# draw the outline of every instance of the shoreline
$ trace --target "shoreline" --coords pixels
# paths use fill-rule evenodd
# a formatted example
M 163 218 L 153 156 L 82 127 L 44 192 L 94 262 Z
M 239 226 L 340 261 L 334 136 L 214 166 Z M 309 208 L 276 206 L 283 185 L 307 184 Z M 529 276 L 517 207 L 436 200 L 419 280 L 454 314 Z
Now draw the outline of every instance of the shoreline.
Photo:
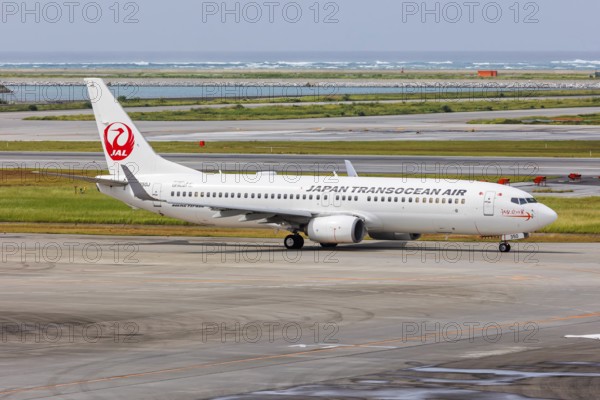
M 444 88 L 450 87 L 471 88 L 537 88 L 560 89 L 600 89 L 600 79 L 590 77 L 595 71 L 569 70 L 499 70 L 499 78 L 486 78 L 476 77 L 476 70 L 407 70 L 403 73 L 396 70 L 371 70 L 367 71 L 355 70 L 304 70 L 284 69 L 271 71 L 258 69 L 230 70 L 225 69 L 217 70 L 194 69 L 183 71 L 175 69 L 50 69 L 37 70 L 29 69 L 0 69 L 0 85 L 11 86 L 80 86 L 84 77 L 93 76 L 104 78 L 109 85 L 122 86 L 189 87 L 210 85 L 227 86 L 242 86 L 338 87 L 423 88 L 427 87 Z

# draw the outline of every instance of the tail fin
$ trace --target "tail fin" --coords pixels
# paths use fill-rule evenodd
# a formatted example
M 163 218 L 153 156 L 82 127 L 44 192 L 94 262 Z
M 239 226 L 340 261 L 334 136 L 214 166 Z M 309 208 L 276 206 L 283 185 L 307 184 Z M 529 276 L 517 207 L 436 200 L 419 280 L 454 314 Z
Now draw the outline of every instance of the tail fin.
M 102 79 L 96 78 L 89 78 L 85 79 L 87 86 L 104 152 L 109 169 L 112 175 L 122 175 L 122 165 L 127 165 L 138 174 L 189 173 L 195 171 L 181 165 L 168 161 L 157 155 L 136 127 L 130 118 L 117 101 Z

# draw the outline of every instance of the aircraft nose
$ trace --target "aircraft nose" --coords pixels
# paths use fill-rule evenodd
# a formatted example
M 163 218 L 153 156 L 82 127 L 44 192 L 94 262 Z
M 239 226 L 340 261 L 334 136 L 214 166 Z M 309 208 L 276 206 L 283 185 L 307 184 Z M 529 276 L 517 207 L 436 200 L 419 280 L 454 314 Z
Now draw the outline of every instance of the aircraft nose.
M 539 219 L 542 225 L 542 226 L 546 226 L 552 223 L 557 220 L 558 216 L 556 212 L 550 208 L 544 205 L 541 205 L 539 212 Z

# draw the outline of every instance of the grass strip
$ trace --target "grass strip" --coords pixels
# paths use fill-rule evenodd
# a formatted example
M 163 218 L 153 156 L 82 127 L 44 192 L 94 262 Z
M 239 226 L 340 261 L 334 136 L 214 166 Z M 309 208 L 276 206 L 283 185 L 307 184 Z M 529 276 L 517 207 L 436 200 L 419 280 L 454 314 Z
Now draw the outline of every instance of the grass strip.
M 343 117 L 401 115 L 458 112 L 513 110 L 547 108 L 590 107 L 600 106 L 600 97 L 586 98 L 534 100 L 474 101 L 394 103 L 363 103 L 312 105 L 275 105 L 260 107 L 245 107 L 241 104 L 232 107 L 212 108 L 194 108 L 187 110 L 173 110 L 150 112 L 140 112 L 130 113 L 131 119 L 139 121 L 210 121 L 233 120 L 275 120 Z M 33 116 L 24 120 L 63 121 L 91 121 L 95 119 L 92 114 L 76 114 L 71 115 Z
M 530 116 L 518 118 L 507 118 L 485 119 L 480 119 L 468 121 L 469 124 L 515 124 L 538 125 L 542 124 L 545 125 L 600 125 L 600 113 L 593 113 L 589 114 L 567 115 L 561 115 L 553 117 L 548 117 Z
M 405 141 L 333 141 L 320 142 L 264 141 L 206 142 L 203 148 L 196 142 L 153 142 L 152 147 L 160 154 L 180 153 L 193 154 L 267 154 L 328 155 L 334 156 L 343 155 L 437 156 L 478 156 L 527 157 L 535 159 L 535 157 L 600 157 L 600 141 L 526 141 L 415 141 L 407 140 Z M 103 152 L 100 140 L 91 142 L 45 141 L 0 141 L 0 151 L 72 152 Z M 403 131 L 403 127 L 398 127 L 398 132 L 404 132 L 408 140 L 417 133 L 413 131 Z M 369 136 L 369 131 L 364 131 L 365 138 Z M 472 135 L 478 135 L 475 130 Z

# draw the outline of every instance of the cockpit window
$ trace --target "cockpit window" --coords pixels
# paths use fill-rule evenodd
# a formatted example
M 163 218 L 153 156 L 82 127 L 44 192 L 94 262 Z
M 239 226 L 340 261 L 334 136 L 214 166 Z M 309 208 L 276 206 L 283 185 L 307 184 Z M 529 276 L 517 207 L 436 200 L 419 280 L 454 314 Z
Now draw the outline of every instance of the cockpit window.
M 537 201 L 535 198 L 531 197 L 532 198 L 511 198 L 511 202 L 515 204 L 520 205 L 531 203 L 537 203 Z

